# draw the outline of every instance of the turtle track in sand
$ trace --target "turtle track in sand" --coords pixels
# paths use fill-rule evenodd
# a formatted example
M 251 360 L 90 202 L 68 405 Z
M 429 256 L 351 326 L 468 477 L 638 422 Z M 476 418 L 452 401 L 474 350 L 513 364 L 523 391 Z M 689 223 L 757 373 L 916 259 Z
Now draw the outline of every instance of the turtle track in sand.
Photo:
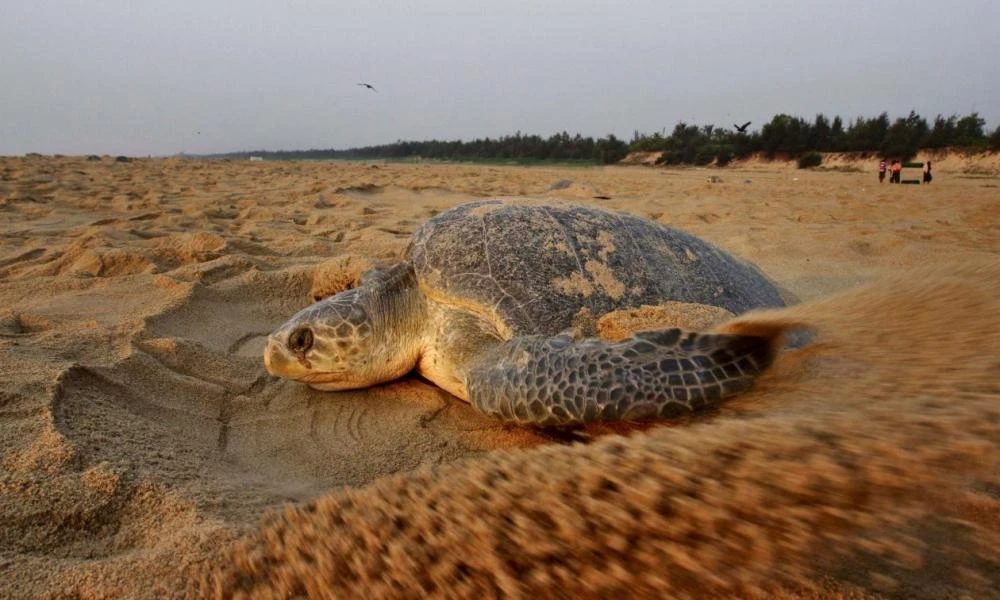
M 253 269 L 213 284 L 191 283 L 182 301 L 148 319 L 123 358 L 109 365 L 77 364 L 67 369 L 61 377 L 54 404 L 55 426 L 71 443 L 84 465 L 127 460 L 136 473 L 177 489 L 190 488 L 191 497 L 202 498 L 216 516 L 240 520 L 287 501 L 299 500 L 345 485 L 363 485 L 385 475 L 411 470 L 421 464 L 445 462 L 476 452 L 474 443 L 456 443 L 454 429 L 497 429 L 495 425 L 445 393 L 415 378 L 367 390 L 334 394 L 315 391 L 303 385 L 271 378 L 262 368 L 261 353 L 266 333 L 288 315 L 287 296 L 307 301 L 308 272 L 268 274 Z M 277 288 L 291 290 L 281 300 L 263 291 Z

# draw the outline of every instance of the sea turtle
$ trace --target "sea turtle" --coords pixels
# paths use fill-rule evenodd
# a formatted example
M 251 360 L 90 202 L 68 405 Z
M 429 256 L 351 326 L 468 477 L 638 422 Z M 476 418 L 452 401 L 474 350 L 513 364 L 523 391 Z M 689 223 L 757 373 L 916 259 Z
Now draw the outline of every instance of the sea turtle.
M 413 370 L 486 414 L 522 424 L 567 425 L 596 421 L 649 419 L 682 415 L 748 388 L 756 376 L 772 362 L 776 340 L 749 335 L 695 333 L 674 328 L 642 332 L 616 343 L 589 336 L 586 324 L 610 311 L 671 301 L 710 305 L 737 314 L 756 308 L 784 306 L 776 287 L 757 269 L 693 235 L 628 214 L 553 202 L 490 199 L 457 206 L 431 218 L 414 232 L 404 262 L 364 274 L 358 286 L 322 300 L 302 310 L 270 335 L 263 358 L 269 373 L 302 382 L 321 390 L 357 389 L 396 379 Z

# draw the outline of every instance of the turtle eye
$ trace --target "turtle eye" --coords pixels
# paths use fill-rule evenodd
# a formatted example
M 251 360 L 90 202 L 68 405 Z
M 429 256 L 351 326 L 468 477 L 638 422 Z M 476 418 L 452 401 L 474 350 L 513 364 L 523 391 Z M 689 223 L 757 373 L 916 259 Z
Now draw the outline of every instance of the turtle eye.
M 288 339 L 288 346 L 293 352 L 300 353 L 305 353 L 312 347 L 314 339 L 311 329 L 307 327 L 300 327 L 292 332 Z

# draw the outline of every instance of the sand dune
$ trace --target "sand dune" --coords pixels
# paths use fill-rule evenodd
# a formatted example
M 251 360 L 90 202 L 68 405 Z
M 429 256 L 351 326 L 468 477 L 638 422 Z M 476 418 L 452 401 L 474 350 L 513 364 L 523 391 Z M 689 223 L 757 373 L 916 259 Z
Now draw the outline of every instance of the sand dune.
M 754 164 L 732 169 L 554 168 L 395 164 L 226 162 L 29 157 L 0 159 L 0 464 L 0 595 L 7 597 L 151 597 L 246 592 L 266 597 L 331 590 L 421 591 L 426 594 L 588 592 L 751 593 L 759 589 L 790 597 L 996 597 L 1000 532 L 1000 382 L 1000 270 L 1000 199 L 995 178 L 940 167 L 933 186 L 880 186 L 872 173 L 801 171 Z M 412 379 L 357 392 L 325 394 L 267 376 L 259 359 L 266 333 L 318 296 L 342 290 L 373 264 L 400 258 L 413 231 L 427 217 L 471 198 L 526 195 L 559 198 L 624 210 L 689 230 L 759 264 L 800 305 L 723 324 L 730 328 L 807 326 L 818 332 L 812 346 L 786 353 L 752 393 L 692 421 L 634 429 L 592 428 L 571 445 L 565 437 L 500 426 L 425 381 Z M 657 311 L 622 315 L 622 328 L 654 323 Z

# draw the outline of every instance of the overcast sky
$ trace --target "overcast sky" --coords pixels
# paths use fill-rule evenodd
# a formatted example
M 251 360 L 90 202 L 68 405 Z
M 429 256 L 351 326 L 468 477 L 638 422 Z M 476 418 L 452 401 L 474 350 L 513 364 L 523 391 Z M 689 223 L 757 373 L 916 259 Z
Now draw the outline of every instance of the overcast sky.
M 904 117 L 912 108 L 927 118 L 978 111 L 992 130 L 1000 121 L 1000 0 L 878 0 L 635 1 L 621 0 L 431 0 L 421 1 L 309 0 L 150 0 L 146 1 L 0 0 L 0 154 L 45 153 L 173 154 L 258 149 L 343 148 L 405 140 L 493 137 L 518 131 L 546 136 L 562 131 L 598 136 L 669 130 L 678 122 L 724 125 L 752 120 L 754 130 L 780 111 L 811 119 L 819 112 L 851 118 L 887 112 Z M 355 85 L 372 82 L 378 93 Z

